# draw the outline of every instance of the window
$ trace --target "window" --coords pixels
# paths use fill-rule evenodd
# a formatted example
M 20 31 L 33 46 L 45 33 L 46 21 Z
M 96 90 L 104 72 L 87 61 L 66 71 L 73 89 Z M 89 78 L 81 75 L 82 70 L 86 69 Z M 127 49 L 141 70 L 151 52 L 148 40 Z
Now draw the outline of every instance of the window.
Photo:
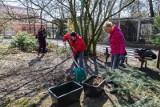
M 33 26 L 32 31 L 36 30 L 36 28 L 35 30 Z
M 26 31 L 26 27 L 22 27 L 22 31 Z

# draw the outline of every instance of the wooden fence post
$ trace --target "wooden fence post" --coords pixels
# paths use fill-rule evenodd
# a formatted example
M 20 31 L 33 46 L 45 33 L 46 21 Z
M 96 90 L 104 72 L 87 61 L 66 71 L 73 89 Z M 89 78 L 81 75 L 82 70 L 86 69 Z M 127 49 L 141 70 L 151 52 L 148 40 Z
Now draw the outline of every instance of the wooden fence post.
M 160 66 L 160 49 L 159 47 L 158 58 L 157 63 L 157 67 L 159 70 Z

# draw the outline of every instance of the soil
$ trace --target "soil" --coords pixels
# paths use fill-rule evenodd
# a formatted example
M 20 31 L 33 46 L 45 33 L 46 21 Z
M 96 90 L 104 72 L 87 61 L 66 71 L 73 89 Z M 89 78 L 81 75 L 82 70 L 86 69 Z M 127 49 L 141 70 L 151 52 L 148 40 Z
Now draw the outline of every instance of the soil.
M 36 53 L 27 53 L 19 52 L 16 54 L 10 54 L 5 56 L 1 58 L 0 63 L 0 95 L 0 103 L 1 107 L 20 107 L 36 105 L 35 107 L 49 107 L 52 105 L 52 101 L 50 95 L 48 94 L 48 90 L 49 88 L 63 83 L 72 80 L 72 79 L 73 78 L 68 75 L 66 77 L 66 74 L 70 74 L 71 73 L 74 66 L 72 58 L 68 59 L 67 58 L 69 56 L 63 55 L 65 54 L 58 55 L 54 52 L 48 53 L 43 57 L 39 57 L 38 59 Z M 81 102 L 80 107 L 98 107 L 102 106 L 102 105 L 107 102 L 111 102 L 107 99 L 106 93 L 103 94 L 105 95 L 101 97 L 103 98 L 92 99 L 88 100 L 88 98 L 85 98 L 83 94 L 80 100 Z M 85 61 L 86 70 L 89 77 L 90 76 L 98 73 L 95 69 L 95 64 L 93 60 L 89 59 L 88 60 L 87 62 Z M 100 65 L 97 62 L 97 70 L 101 69 Z M 78 107 L 79 104 L 74 104 L 70 106 L 73 107 Z M 63 60 L 67 59 L 66 61 Z M 98 80 L 97 83 L 99 83 Z
M 32 53 L 14 52 L 17 54 L 10 54 L 5 56 L 0 59 L 0 106 L 3 107 L 30 107 L 34 105 L 36 105 L 33 107 L 49 107 L 52 105 L 52 101 L 50 95 L 48 94 L 48 90 L 49 88 L 71 80 L 72 78 L 65 76 L 66 71 L 67 72 L 72 72 L 72 70 L 74 66 L 72 58 L 68 59 L 67 58 L 69 56 L 63 55 L 65 54 L 58 55 L 54 52 L 48 53 L 43 57 L 37 58 L 37 57 L 36 53 Z M 89 98 L 84 96 L 83 92 L 80 99 L 80 104 L 74 104 L 68 107 L 105 107 L 120 106 L 120 105 L 116 96 L 109 93 L 110 88 L 106 87 L 105 86 L 105 91 L 101 97 L 97 98 Z M 103 69 L 104 63 L 99 62 L 88 58 L 88 59 L 85 60 L 85 69 L 87 72 L 89 78 L 92 74 L 98 75 L 99 70 Z M 90 82 L 91 84 L 96 85 L 97 85 L 103 81 L 103 79 L 101 78 L 96 78 Z M 131 62 L 135 62 L 133 61 L 128 61 Z M 63 60 L 67 59 L 66 61 Z M 104 59 L 106 58 L 101 58 Z
M 96 78 L 92 78 L 91 81 L 90 79 L 88 83 L 91 85 L 98 86 L 103 80 L 103 78 L 101 77 L 94 77 Z
M 33 96 L 37 94 L 38 90 L 42 90 L 45 88 L 53 86 L 58 85 L 65 82 L 64 79 L 64 73 L 68 67 L 69 66 L 70 66 L 72 62 L 68 62 L 68 66 L 66 63 L 63 63 L 63 67 L 62 65 L 57 66 L 57 64 L 62 63 L 60 62 L 66 58 L 64 55 L 56 56 L 56 54 L 54 53 L 50 53 L 46 54 L 43 58 L 37 58 L 37 56 L 36 54 L 28 53 L 20 53 L 18 54 L 11 54 L 3 57 L 0 61 L 0 70 L 1 68 L 0 75 L 0 105 L 3 107 L 2 105 L 6 103 L 8 100 L 9 99 L 18 99 L 22 97 L 33 95 Z

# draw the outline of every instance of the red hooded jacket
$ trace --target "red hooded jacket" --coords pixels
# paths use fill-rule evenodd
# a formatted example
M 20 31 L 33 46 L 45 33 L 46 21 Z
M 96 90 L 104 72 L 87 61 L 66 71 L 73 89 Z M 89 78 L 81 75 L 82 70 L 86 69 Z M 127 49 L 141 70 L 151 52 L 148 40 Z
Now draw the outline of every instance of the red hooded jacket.
M 111 54 L 124 54 L 125 52 L 124 38 L 122 33 L 118 27 L 117 25 L 114 25 L 112 30 L 110 34 L 109 41 L 110 42 Z
M 76 54 L 78 52 L 84 51 L 86 48 L 86 47 L 85 43 L 81 37 L 82 36 L 77 35 L 76 41 L 74 43 L 73 41 L 70 37 L 71 35 L 70 34 L 66 34 L 65 36 L 64 34 L 63 41 L 63 42 L 67 40 L 68 40 L 70 44 L 73 49 L 73 52 L 71 53 Z

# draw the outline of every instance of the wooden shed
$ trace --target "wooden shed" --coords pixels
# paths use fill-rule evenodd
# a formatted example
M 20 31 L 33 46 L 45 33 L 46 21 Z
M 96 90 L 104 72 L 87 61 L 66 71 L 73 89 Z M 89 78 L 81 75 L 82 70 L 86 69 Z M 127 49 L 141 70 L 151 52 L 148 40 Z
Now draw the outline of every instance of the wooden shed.
M 153 18 L 141 18 L 137 17 L 139 18 L 128 18 L 114 19 L 110 19 L 113 23 L 119 25 L 121 30 L 123 33 L 126 41 L 132 42 L 137 41 L 138 41 L 145 35 L 149 35 L 151 34 L 153 30 L 152 31 L 153 22 Z

